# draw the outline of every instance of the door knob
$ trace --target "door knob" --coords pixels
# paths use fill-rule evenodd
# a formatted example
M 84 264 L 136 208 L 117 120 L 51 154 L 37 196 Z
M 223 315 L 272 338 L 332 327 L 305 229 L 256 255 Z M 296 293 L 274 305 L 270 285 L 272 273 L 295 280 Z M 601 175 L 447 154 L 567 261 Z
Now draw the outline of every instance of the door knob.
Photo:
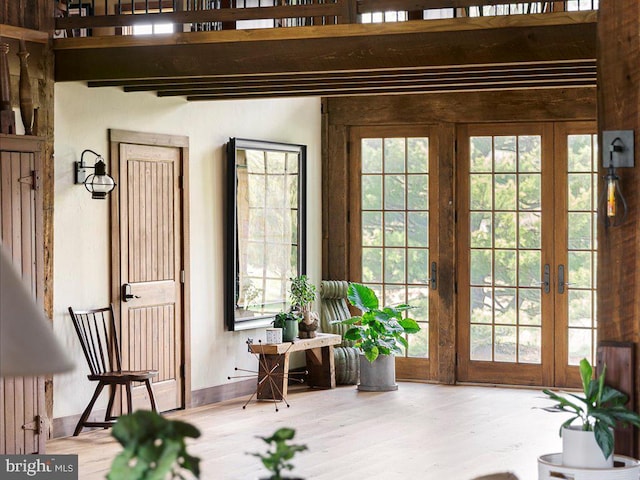
M 123 302 L 127 302 L 131 300 L 136 298 L 140 298 L 140 296 L 132 294 L 131 291 L 131 285 L 128 283 L 126 283 L 122 285 L 122 300 Z

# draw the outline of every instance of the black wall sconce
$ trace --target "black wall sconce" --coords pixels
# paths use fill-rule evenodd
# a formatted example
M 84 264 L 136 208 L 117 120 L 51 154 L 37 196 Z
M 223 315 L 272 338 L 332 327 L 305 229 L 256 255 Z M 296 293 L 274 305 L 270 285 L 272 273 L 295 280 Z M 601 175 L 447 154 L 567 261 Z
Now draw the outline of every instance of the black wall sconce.
M 92 194 L 92 199 L 105 199 L 108 194 L 115 188 L 116 184 L 112 177 L 106 173 L 106 165 L 102 156 L 90 149 L 87 149 L 82 152 L 80 162 L 74 162 L 75 168 L 75 183 L 84 185 L 87 190 Z M 98 158 L 94 166 L 89 166 L 85 164 L 83 158 L 87 152 L 91 153 Z M 93 169 L 94 173 L 87 175 L 87 169 Z
M 625 168 L 634 166 L 634 134 L 633 130 L 622 130 L 618 131 L 603 131 L 602 135 L 603 141 L 603 167 L 607 169 L 607 173 L 604 177 L 604 186 L 601 195 L 601 204 L 603 204 L 601 211 L 604 221 L 605 227 L 614 226 L 618 226 L 624 222 L 628 213 L 628 206 L 620 187 L 620 178 L 616 172 L 616 168 Z

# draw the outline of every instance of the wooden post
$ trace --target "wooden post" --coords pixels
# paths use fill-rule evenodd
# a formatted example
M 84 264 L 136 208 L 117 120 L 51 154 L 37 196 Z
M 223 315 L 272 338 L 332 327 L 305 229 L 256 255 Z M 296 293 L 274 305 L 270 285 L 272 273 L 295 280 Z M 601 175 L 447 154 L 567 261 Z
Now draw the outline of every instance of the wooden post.
M 20 42 L 20 50 L 17 54 L 20 60 L 19 94 L 20 111 L 26 135 L 32 135 L 33 133 L 32 126 L 34 113 L 32 96 L 31 91 L 31 83 L 28 70 L 28 61 L 29 53 L 26 48 L 26 42 L 21 39 Z
M 9 45 L 6 43 L 0 43 L 0 133 L 15 134 L 15 115 L 12 109 L 11 103 L 10 82 L 8 59 Z
M 622 190 L 628 204 L 629 212 L 627 220 L 621 226 L 605 229 L 601 221 L 598 227 L 598 273 L 597 296 L 598 339 L 602 341 L 633 342 L 637 344 L 640 331 L 640 214 L 640 196 L 638 190 L 640 183 L 640 167 L 636 161 L 636 167 L 620 169 Z M 640 4 L 637 0 L 601 0 L 597 28 L 598 50 L 598 133 L 601 140 L 603 131 L 614 130 L 635 130 L 635 150 L 637 158 L 640 134 Z M 636 377 L 635 398 L 639 398 L 637 377 L 640 365 L 637 356 L 631 366 Z M 637 441 L 633 452 L 616 452 L 638 457 Z M 606 149 L 600 145 L 601 153 Z M 637 399 L 634 408 L 638 410 Z

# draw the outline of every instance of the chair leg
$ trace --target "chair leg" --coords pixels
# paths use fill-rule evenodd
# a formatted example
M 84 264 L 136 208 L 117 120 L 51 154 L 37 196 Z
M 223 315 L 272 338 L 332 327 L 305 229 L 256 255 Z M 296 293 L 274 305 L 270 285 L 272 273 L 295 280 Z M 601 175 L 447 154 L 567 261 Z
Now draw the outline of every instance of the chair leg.
M 129 414 L 133 413 L 132 408 L 132 399 L 131 382 L 127 382 L 125 385 L 126 390 L 127 404 L 127 413 Z
M 151 405 L 153 411 L 156 412 L 158 411 L 157 408 L 153 392 L 149 378 L 144 381 L 148 392 Z
M 113 407 L 116 393 L 117 385 L 115 384 L 111 384 L 110 387 L 110 396 L 105 416 L 105 421 L 108 421 L 116 419 L 112 414 Z M 109 427 L 105 427 L 105 429 L 107 428 Z
M 96 401 L 104 387 L 105 383 L 100 380 L 94 392 L 93 396 L 88 405 L 82 414 L 81 417 L 76 426 L 73 436 L 78 436 L 87 420 Z

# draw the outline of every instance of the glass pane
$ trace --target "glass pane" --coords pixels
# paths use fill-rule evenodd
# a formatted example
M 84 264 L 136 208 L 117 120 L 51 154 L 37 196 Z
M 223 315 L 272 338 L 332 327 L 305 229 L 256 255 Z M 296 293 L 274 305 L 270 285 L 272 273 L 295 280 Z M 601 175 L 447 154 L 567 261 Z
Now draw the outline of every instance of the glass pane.
M 428 183 L 429 175 L 410 175 L 407 179 L 407 208 L 410 210 L 427 210 L 429 207 L 428 198 L 429 194 Z
M 518 292 L 520 301 L 519 308 L 519 324 L 524 325 L 534 325 L 541 326 L 541 307 L 542 303 L 541 298 L 542 293 L 540 289 L 524 288 L 520 288 Z
M 361 153 L 362 157 L 362 173 L 382 173 L 382 139 L 378 138 L 372 138 L 370 139 L 362 139 L 361 145 L 362 151 Z
M 384 283 L 405 283 L 406 279 L 405 271 L 406 259 L 406 250 L 399 248 L 387 248 L 384 250 L 385 264 Z
M 406 303 L 406 290 L 404 286 L 385 285 L 384 306 L 393 306 Z
M 515 325 L 517 322 L 517 303 L 516 288 L 495 288 L 494 293 L 494 323 L 499 324 L 506 324 Z
M 531 327 L 520 327 L 518 330 L 519 335 L 518 348 L 518 361 L 522 363 L 541 364 L 541 328 Z
M 491 156 L 492 148 L 492 137 L 470 137 L 470 172 L 490 172 L 492 169 L 492 160 Z
M 471 210 L 492 210 L 492 175 L 479 175 L 475 174 L 470 176 L 470 206 Z
M 593 313 L 592 302 L 592 292 L 589 290 L 569 290 L 568 321 L 570 327 L 585 327 L 590 328 L 592 325 L 592 317 Z
M 542 278 L 541 261 L 541 252 L 537 251 L 525 251 L 521 250 L 517 253 L 519 258 L 518 265 L 518 286 L 538 286 Z
M 407 153 L 408 173 L 429 173 L 429 168 L 428 162 L 429 156 L 429 138 L 407 138 Z
M 513 286 L 517 285 L 516 279 L 517 267 L 517 258 L 516 251 L 512 250 L 495 250 L 495 265 L 494 269 L 495 273 L 495 284 L 498 285 Z
M 471 314 L 470 318 L 472 323 L 492 323 L 493 319 L 492 314 L 492 303 L 491 288 L 473 287 L 472 286 L 470 294 L 470 308 Z
M 512 136 L 498 136 L 494 137 L 495 149 L 495 172 L 516 172 L 516 137 Z
M 496 326 L 495 328 L 494 351 L 494 360 L 497 362 L 516 362 L 516 327 Z
M 517 213 L 496 212 L 494 215 L 495 223 L 495 248 L 517 248 L 516 223 Z
M 363 246 L 382 246 L 382 212 L 366 212 L 362 212 L 362 240 Z
M 586 173 L 582 174 L 568 174 L 568 209 L 571 211 L 591 211 L 593 203 L 592 192 L 592 173 Z
M 365 283 L 378 283 L 382 281 L 382 256 L 383 248 L 362 248 L 362 281 Z
M 495 183 L 494 187 L 495 191 L 495 210 L 516 210 L 517 184 L 515 174 L 497 174 L 494 178 Z
M 592 213 L 568 213 L 568 249 L 592 249 Z
M 569 328 L 568 355 L 568 365 L 578 365 L 583 358 L 592 359 L 592 333 L 591 329 L 585 329 Z
M 413 284 L 426 284 L 429 279 L 429 251 L 426 249 L 408 249 L 407 252 L 408 257 L 407 262 L 408 275 L 407 282 Z
M 519 237 L 519 244 L 520 248 L 531 249 L 539 249 L 541 246 L 541 215 L 538 211 L 533 213 L 518 213 L 519 221 L 518 235 Z
M 428 324 L 424 323 L 420 324 L 421 330 L 415 334 L 409 335 L 408 338 L 409 345 L 408 356 L 411 357 L 418 357 L 427 358 L 429 355 L 429 335 Z
M 386 138 L 384 141 L 384 169 L 385 173 L 405 173 L 405 142 L 404 138 Z
M 568 147 L 568 172 L 592 172 L 592 146 L 591 135 L 587 134 L 585 135 L 570 135 L 567 137 Z
M 470 212 L 470 242 L 472 248 L 491 248 L 492 244 L 491 217 L 491 212 Z
M 421 287 L 407 287 L 408 303 L 412 308 L 409 312 L 408 316 L 419 322 L 428 322 L 429 318 L 429 287 L 425 286 Z M 426 323 L 420 326 L 428 326 Z
M 408 239 L 408 246 L 419 247 L 428 247 L 429 237 L 428 238 L 429 222 L 429 216 L 428 212 L 410 212 L 407 214 L 408 224 L 408 229 L 407 233 Z
M 572 283 L 571 288 L 590 288 L 595 287 L 595 283 L 592 283 L 593 279 L 592 274 L 592 252 L 588 251 L 584 252 L 569 251 L 568 256 L 568 277 L 565 281 Z
M 382 176 L 376 175 L 363 175 L 361 179 L 362 185 L 362 210 L 373 209 L 382 209 Z
M 519 208 L 522 210 L 539 210 L 541 207 L 541 174 L 519 174 L 519 185 L 518 192 Z
M 388 210 L 405 210 L 405 175 L 385 175 L 384 180 L 384 185 L 385 189 L 384 196 L 384 208 Z
M 385 226 L 384 227 L 384 237 L 386 246 L 405 246 L 405 212 L 385 212 L 384 217 Z
M 477 361 L 492 361 L 492 327 L 489 325 L 471 325 L 470 334 L 470 359 Z
M 541 136 L 518 136 L 518 163 L 520 172 L 541 172 Z
M 472 285 L 488 285 L 492 284 L 492 250 L 478 250 L 474 249 L 471 250 L 470 269 L 470 279 Z

